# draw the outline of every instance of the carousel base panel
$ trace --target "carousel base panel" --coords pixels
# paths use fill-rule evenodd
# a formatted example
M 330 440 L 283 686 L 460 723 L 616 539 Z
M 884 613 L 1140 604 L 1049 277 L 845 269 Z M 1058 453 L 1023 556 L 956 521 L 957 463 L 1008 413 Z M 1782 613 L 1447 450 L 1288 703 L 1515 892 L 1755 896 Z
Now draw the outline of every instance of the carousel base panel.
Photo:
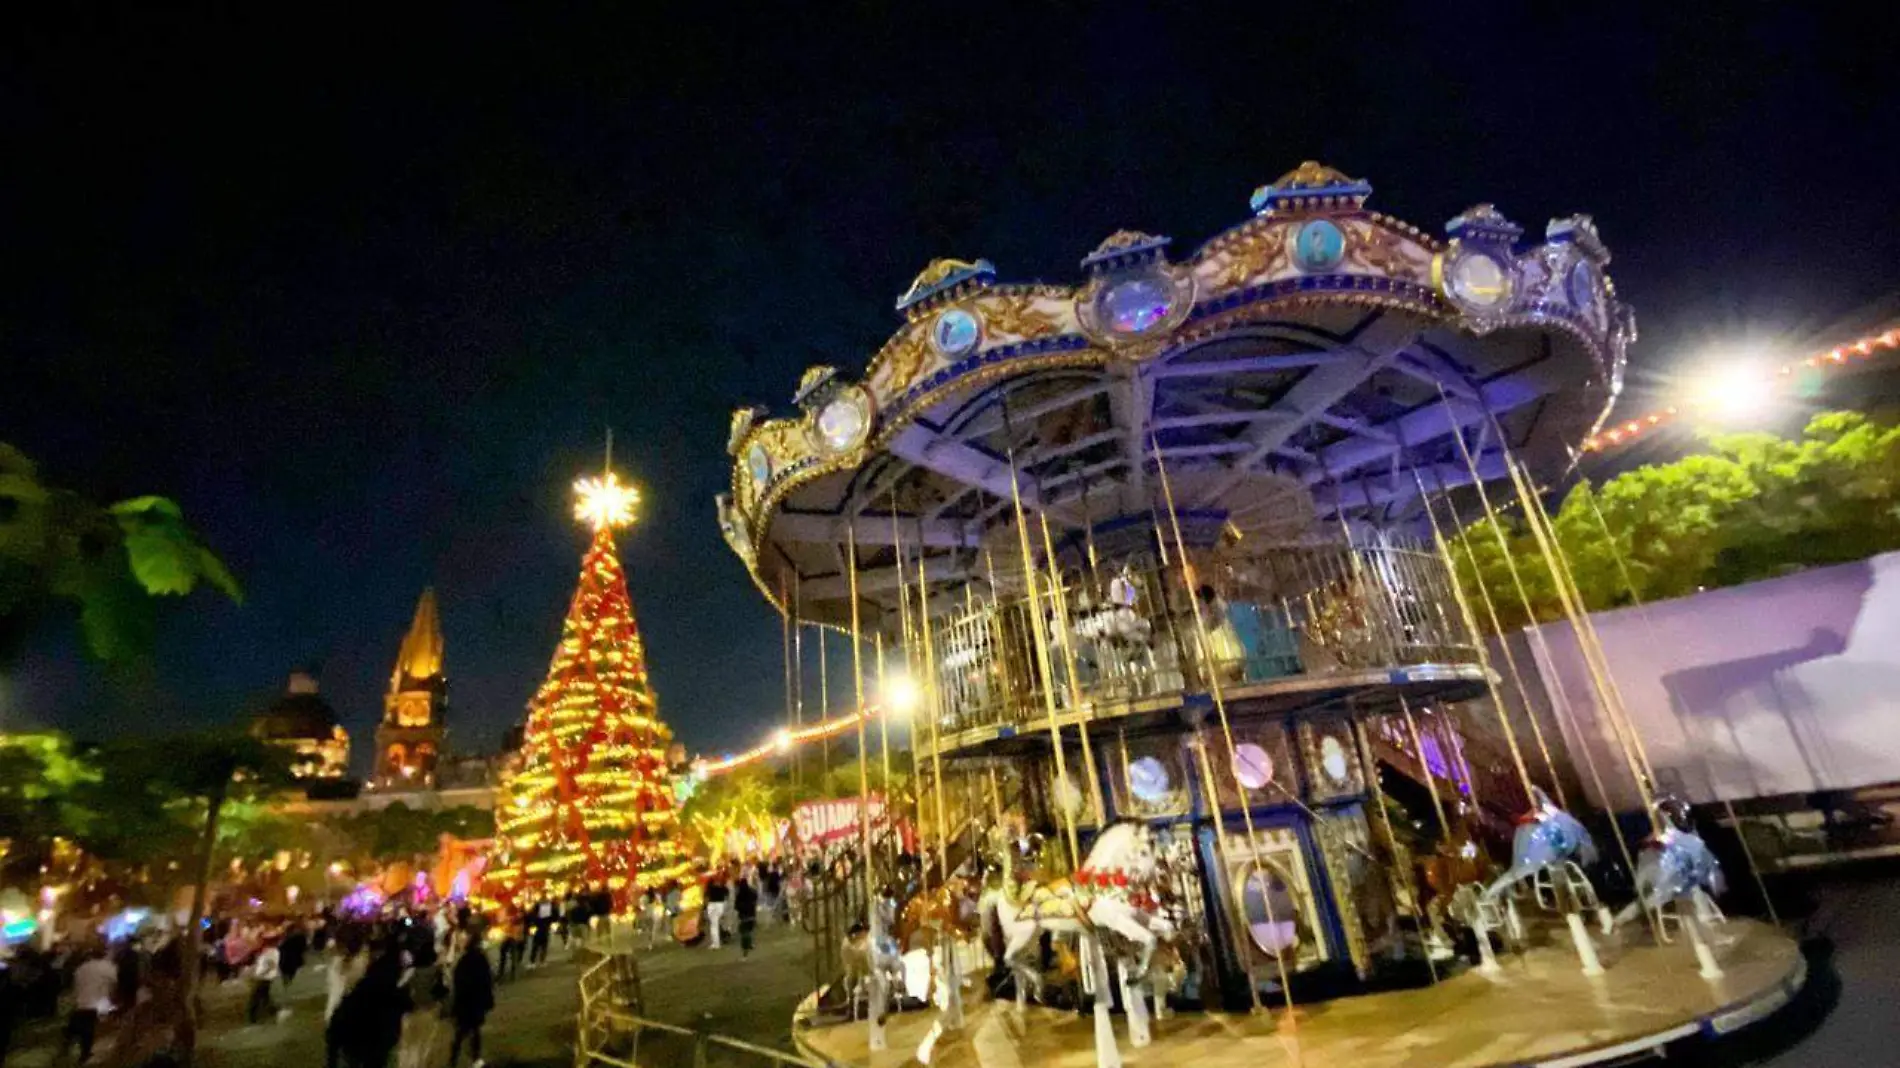
M 1139 1050 L 1129 1044 L 1125 1018 L 1114 1019 L 1121 1057 L 1128 1066 L 1373 1068 L 1566 1068 L 1621 1060 L 1696 1036 L 1719 1037 L 1767 1017 L 1787 1003 L 1806 980 L 1805 961 L 1795 941 L 1765 924 L 1736 918 L 1717 930 L 1715 952 L 1724 975 L 1704 980 L 1687 942 L 1655 947 L 1631 931 L 1626 947 L 1599 938 L 1606 974 L 1585 978 L 1566 944 L 1506 956 L 1496 977 L 1469 971 L 1429 987 L 1298 1006 L 1296 1027 L 1283 1027 L 1283 1006 L 1262 1014 L 1184 1013 L 1153 1022 L 1153 1044 Z M 931 1045 L 928 1062 L 934 1068 L 1094 1068 L 1092 1017 L 1064 1011 L 971 999 L 962 1031 L 943 1034 Z M 883 1068 L 915 1062 L 937 1019 L 936 1012 L 909 1012 L 887 1018 L 887 1050 L 871 1053 L 866 1022 L 794 1027 L 803 1052 L 828 1064 Z

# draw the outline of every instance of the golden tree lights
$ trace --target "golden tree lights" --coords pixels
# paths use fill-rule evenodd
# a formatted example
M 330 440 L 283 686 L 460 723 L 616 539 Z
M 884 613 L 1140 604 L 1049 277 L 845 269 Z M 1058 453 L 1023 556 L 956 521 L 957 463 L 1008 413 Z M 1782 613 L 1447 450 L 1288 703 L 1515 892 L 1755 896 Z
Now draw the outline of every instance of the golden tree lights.
M 500 787 L 497 808 L 499 858 L 489 878 L 502 902 L 525 906 L 540 898 L 602 888 L 611 891 L 618 909 L 639 889 L 655 887 L 686 874 L 687 866 L 665 754 L 672 732 L 660 721 L 647 673 L 642 645 L 612 533 L 631 522 L 639 494 L 610 473 L 576 482 L 576 517 L 595 530 L 546 680 L 531 702 L 522 762 Z

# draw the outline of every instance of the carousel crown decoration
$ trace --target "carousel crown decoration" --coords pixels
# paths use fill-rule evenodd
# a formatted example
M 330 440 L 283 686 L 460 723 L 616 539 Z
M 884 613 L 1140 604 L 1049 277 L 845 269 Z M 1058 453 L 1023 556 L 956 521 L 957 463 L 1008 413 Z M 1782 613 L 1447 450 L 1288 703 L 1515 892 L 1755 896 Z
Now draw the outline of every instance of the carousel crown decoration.
M 1509 247 L 1524 233 L 1523 228 L 1510 220 L 1489 203 L 1482 203 L 1471 207 L 1445 224 L 1448 235 L 1464 243 Z
M 1549 220 L 1546 230 L 1546 240 L 1553 245 L 1570 245 L 1582 254 L 1584 258 L 1600 267 L 1610 263 L 1610 254 L 1601 240 L 1592 217 L 1587 214 L 1577 214 L 1565 218 Z
M 1284 208 L 1307 210 L 1361 209 L 1373 190 L 1365 180 L 1351 178 L 1335 169 L 1310 160 L 1283 175 L 1274 182 L 1256 189 L 1249 201 L 1255 214 L 1266 214 Z
M 828 365 L 816 365 L 807 369 L 802 376 L 793 399 L 796 406 L 808 411 L 818 410 L 842 388 L 836 368 Z
M 1171 238 L 1130 230 L 1119 230 L 1104 240 L 1080 262 L 1081 268 L 1092 273 L 1099 273 L 1137 265 L 1160 258 L 1163 250 L 1171 243 Z
M 737 456 L 741 446 L 761 417 L 767 413 L 763 406 L 749 406 L 736 409 L 731 418 L 727 448 L 729 455 Z
M 974 261 L 939 258 L 932 261 L 914 280 L 911 285 L 896 301 L 896 309 L 908 316 L 945 301 L 964 291 L 983 287 L 993 282 L 996 272 L 992 262 L 980 258 Z

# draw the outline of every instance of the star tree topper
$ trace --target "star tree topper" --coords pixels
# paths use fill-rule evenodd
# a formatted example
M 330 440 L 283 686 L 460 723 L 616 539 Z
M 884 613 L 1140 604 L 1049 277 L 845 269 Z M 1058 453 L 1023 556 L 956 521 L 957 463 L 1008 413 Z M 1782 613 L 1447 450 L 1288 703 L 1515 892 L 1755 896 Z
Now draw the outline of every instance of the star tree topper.
M 588 525 L 596 532 L 631 525 L 635 519 L 634 511 L 641 497 L 636 488 L 622 483 L 611 470 L 600 476 L 579 479 L 574 485 L 576 495 L 575 518 Z

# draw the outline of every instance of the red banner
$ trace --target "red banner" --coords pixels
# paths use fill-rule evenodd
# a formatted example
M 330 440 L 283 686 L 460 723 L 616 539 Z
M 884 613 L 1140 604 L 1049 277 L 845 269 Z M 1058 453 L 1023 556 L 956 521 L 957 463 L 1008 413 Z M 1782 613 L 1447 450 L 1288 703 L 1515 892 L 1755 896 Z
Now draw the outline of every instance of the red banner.
M 858 798 L 843 799 L 808 802 L 795 807 L 793 814 L 793 824 L 796 836 L 804 844 L 827 845 L 855 840 L 860 835 L 860 802 Z M 885 832 L 887 815 L 884 797 L 873 794 L 868 801 L 872 835 L 877 836 Z

